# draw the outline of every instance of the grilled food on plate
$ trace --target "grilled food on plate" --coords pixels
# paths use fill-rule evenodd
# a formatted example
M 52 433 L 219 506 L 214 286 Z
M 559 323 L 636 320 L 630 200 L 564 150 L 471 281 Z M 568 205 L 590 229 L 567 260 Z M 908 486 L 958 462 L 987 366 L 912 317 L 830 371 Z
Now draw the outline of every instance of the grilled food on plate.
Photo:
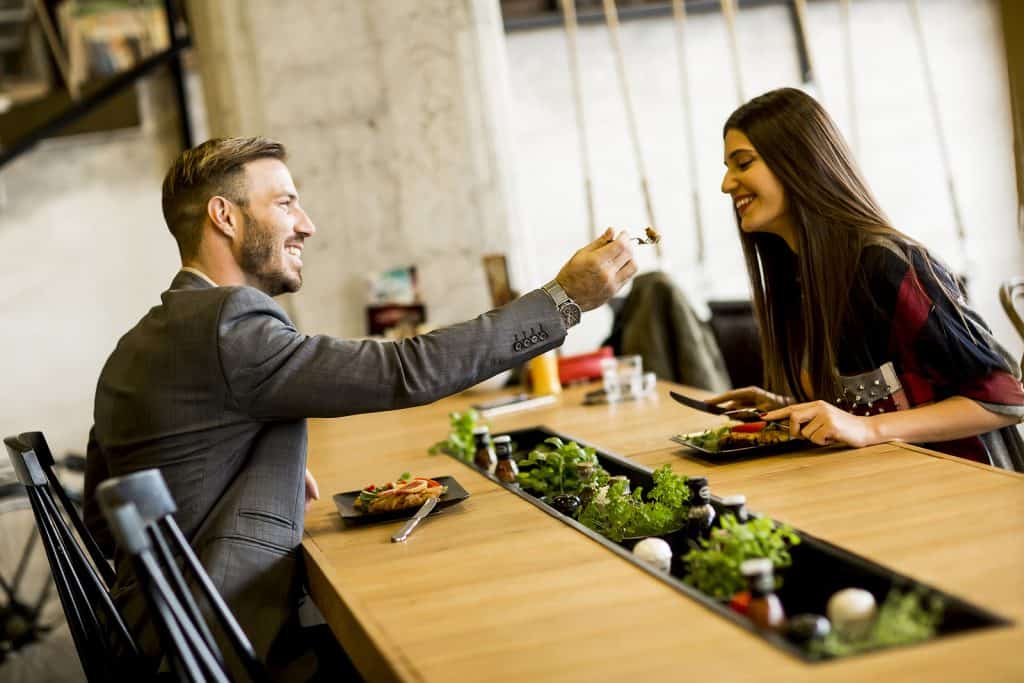
M 398 479 L 381 485 L 372 484 L 361 490 L 354 504 L 355 509 L 365 512 L 378 512 L 399 510 L 407 508 L 418 507 L 431 497 L 439 497 L 446 492 L 447 487 L 434 480 L 424 477 L 412 477 L 407 472 Z
M 795 438 L 790 435 L 788 423 L 770 422 L 763 421 L 726 425 L 722 427 L 695 434 L 686 435 L 682 438 L 694 445 L 711 452 L 758 446 L 765 446 L 789 441 Z

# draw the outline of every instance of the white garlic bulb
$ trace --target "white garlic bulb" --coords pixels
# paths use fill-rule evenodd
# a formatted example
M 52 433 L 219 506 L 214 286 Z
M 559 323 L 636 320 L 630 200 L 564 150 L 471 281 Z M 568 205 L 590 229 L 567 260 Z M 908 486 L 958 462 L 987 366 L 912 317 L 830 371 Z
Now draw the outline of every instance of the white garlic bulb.
M 662 571 L 667 572 L 671 569 L 672 551 L 670 546 L 664 539 L 652 537 L 641 540 L 634 546 L 633 551 L 634 555 L 639 559 L 652 566 Z
M 836 592 L 830 598 L 827 605 L 827 615 L 836 631 L 846 639 L 853 640 L 862 638 L 868 634 L 877 612 L 876 602 L 872 594 L 865 590 L 857 588 L 848 588 Z

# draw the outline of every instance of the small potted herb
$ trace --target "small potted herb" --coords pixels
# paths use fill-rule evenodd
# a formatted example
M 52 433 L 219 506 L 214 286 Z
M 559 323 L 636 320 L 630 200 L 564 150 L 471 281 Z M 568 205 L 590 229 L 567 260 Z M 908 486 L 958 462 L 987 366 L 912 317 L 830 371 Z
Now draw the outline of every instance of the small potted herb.
M 616 542 L 627 540 L 638 540 L 643 537 L 668 535 L 684 528 L 688 508 L 685 504 L 689 494 L 685 476 L 674 474 L 667 464 L 653 473 L 654 485 L 645 498 L 642 486 L 629 493 L 626 481 L 618 480 L 600 488 L 594 498 L 580 513 L 579 522 Z
M 545 440 L 541 446 L 532 450 L 527 456 L 518 463 L 519 469 L 518 482 L 523 489 L 541 498 L 551 499 L 557 496 L 573 495 L 578 497 L 584 484 L 593 483 L 602 484 L 607 481 L 608 473 L 600 466 L 594 448 L 584 447 L 572 441 L 566 443 L 556 436 Z
M 727 514 L 721 517 L 721 526 L 713 531 L 710 539 L 701 539 L 698 547 L 692 548 L 682 559 L 686 566 L 685 582 L 718 600 L 727 601 L 747 587 L 739 566 L 746 560 L 763 557 L 772 561 L 776 579 L 776 588 L 781 587 L 782 579 L 778 571 L 793 563 L 788 548 L 800 542 L 799 536 L 787 525 L 776 526 L 769 518 L 757 518 L 744 523 L 739 523 L 733 515 Z

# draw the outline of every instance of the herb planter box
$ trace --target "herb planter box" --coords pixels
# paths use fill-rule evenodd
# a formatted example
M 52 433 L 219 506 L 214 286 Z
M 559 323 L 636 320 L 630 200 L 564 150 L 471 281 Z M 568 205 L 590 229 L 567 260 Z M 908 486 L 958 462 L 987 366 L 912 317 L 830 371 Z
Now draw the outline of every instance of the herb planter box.
M 776 592 L 790 616 L 804 613 L 825 614 L 827 601 L 835 591 L 848 587 L 860 587 L 872 593 L 878 605 L 882 605 L 891 588 L 915 591 L 927 598 L 938 596 L 944 603 L 943 618 L 932 640 L 977 629 L 1010 625 L 1011 621 L 795 528 L 802 541 L 790 549 L 793 565 L 781 571 L 785 584 Z M 726 605 L 682 581 L 685 569 L 679 558 L 687 551 L 683 534 L 665 535 L 673 550 L 672 570 L 668 573 L 659 571 L 636 558 L 630 550 L 636 539 L 617 543 L 559 512 L 536 496 L 518 487 L 503 483 L 486 473 L 482 473 L 495 482 L 599 543 L 608 549 L 719 615 L 758 635 L 775 646 L 806 662 L 824 661 L 833 658 L 814 655 L 805 645 L 790 642 L 781 634 L 756 628 L 746 617 L 735 612 Z M 624 475 L 629 479 L 632 488 L 641 487 L 650 492 L 653 484 L 652 471 L 576 438 L 539 426 L 509 432 L 517 454 L 523 456 L 552 436 L 594 448 L 599 462 L 611 476 Z M 712 504 L 720 515 L 724 512 L 719 498 L 713 496 Z

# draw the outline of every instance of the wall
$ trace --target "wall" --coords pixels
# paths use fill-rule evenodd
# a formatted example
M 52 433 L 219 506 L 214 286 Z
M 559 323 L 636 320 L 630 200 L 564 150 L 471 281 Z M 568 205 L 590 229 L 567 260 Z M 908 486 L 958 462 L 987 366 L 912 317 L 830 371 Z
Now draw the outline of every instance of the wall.
M 140 99 L 145 125 L 136 129 L 47 140 L 0 171 L 6 199 L 0 210 L 0 369 L 0 434 L 5 435 L 35 429 L 43 430 L 57 454 L 69 450 L 84 451 L 92 416 L 92 395 L 101 366 L 119 337 L 156 303 L 179 265 L 176 248 L 160 212 L 160 182 L 180 143 L 170 85 L 159 79 L 140 84 Z
M 956 241 L 954 220 L 906 2 L 862 0 L 851 4 L 860 164 L 876 194 L 897 227 L 928 245 L 954 268 L 969 272 L 971 299 L 1002 341 L 1019 357 L 1024 348 L 998 304 L 998 283 L 1024 271 L 1024 250 L 1017 228 L 1012 134 L 1004 49 L 996 4 L 992 1 L 928 0 L 920 3 L 960 204 L 969 238 L 964 252 Z M 696 298 L 749 297 L 746 277 L 729 201 L 719 190 L 722 174 L 721 126 L 738 103 L 725 24 L 719 13 L 692 15 L 685 35 L 699 169 L 696 183 L 708 245 L 707 271 L 702 273 L 695 263 L 695 230 L 676 46 L 670 17 L 622 23 L 622 40 L 658 226 L 665 235 L 665 266 Z M 556 28 L 510 34 L 508 43 L 517 170 L 515 178 L 524 231 L 537 242 L 537 270 L 552 270 L 561 254 L 588 234 L 564 31 Z M 602 24 L 580 27 L 579 43 L 597 222 L 638 231 L 647 223 L 606 30 Z M 737 21 L 740 67 L 748 98 L 772 88 L 800 84 L 794 37 L 785 7 L 741 10 Z M 838 2 L 808 2 L 809 35 L 823 102 L 847 133 L 851 129 Z M 591 316 L 586 330 L 569 337 L 567 349 L 590 347 L 606 335 L 607 317 Z M 645 268 L 656 267 L 652 253 L 644 252 Z
M 480 257 L 487 252 L 508 252 L 515 219 L 506 202 L 504 97 L 505 70 L 500 15 L 495 0 L 472 0 L 305 2 L 302 12 L 286 11 L 279 2 L 222 0 L 191 3 L 212 133 L 238 135 L 261 133 L 283 141 L 290 150 L 289 163 L 305 206 L 320 230 L 304 251 L 304 288 L 288 302 L 304 330 L 347 336 L 365 334 L 366 272 L 416 264 L 431 324 L 449 324 L 486 310 L 489 302 Z M 241 31 L 224 33 L 224 25 L 240 26 Z M 303 45 L 301 50 L 282 49 L 281 45 Z

